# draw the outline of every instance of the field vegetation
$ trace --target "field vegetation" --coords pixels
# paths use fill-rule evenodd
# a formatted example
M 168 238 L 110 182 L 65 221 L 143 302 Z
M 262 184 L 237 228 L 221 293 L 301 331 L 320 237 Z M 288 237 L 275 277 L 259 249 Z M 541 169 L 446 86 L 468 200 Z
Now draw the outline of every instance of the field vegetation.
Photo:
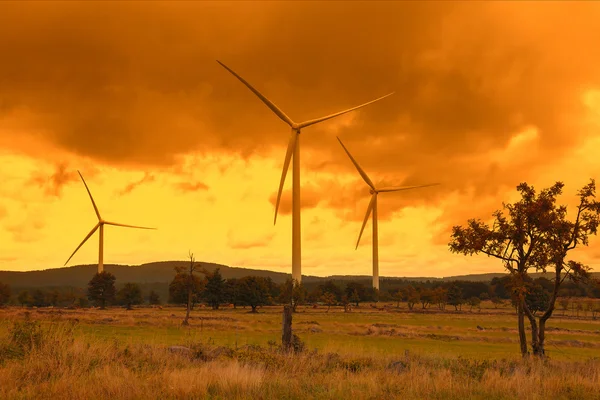
M 218 310 L 197 306 L 190 314 L 188 327 L 182 325 L 187 308 L 171 306 L 138 306 L 133 308 L 73 309 L 8 307 L 0 310 L 0 399 L 32 398 L 108 398 L 123 399 L 146 398 L 176 399 L 191 398 L 254 398 L 263 399 L 348 398 L 367 399 L 390 398 L 442 398 L 449 399 L 482 398 L 500 399 L 517 398 L 597 399 L 600 382 L 600 324 L 589 316 L 569 314 L 551 319 L 546 360 L 521 359 L 515 321 L 515 310 L 510 304 L 498 305 L 485 300 L 479 308 L 469 311 L 411 310 L 403 303 L 399 309 L 395 303 L 364 304 L 349 311 L 342 306 L 299 306 L 293 317 L 293 331 L 302 340 L 294 354 L 281 352 L 281 306 L 265 306 L 252 313 L 250 307 L 223 307 Z

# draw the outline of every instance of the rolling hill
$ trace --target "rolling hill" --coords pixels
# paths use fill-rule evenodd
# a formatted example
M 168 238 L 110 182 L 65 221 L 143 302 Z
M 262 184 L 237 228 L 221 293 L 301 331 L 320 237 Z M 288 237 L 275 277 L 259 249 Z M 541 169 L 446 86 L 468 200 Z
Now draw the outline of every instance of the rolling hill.
M 94 264 L 60 268 L 24 272 L 8 271 L 0 271 L 0 281 L 16 288 L 70 287 L 85 288 L 98 267 Z M 134 282 L 140 284 L 169 284 L 175 275 L 174 266 L 187 266 L 189 261 L 160 261 L 135 266 L 106 264 L 104 269 L 114 274 L 119 282 Z M 250 275 L 269 277 L 276 283 L 282 283 L 292 274 L 272 271 L 232 267 L 219 264 L 202 262 L 207 270 L 211 271 L 219 267 L 224 278 L 239 278 Z M 485 281 L 489 282 L 495 277 L 501 277 L 507 275 L 503 273 L 489 273 L 487 274 L 478 274 L 454 276 L 441 278 L 431 277 L 417 277 L 403 278 L 381 277 L 382 281 L 389 280 L 403 279 L 417 281 L 447 281 L 460 280 L 481 282 Z M 319 283 L 331 279 L 338 281 L 344 281 L 348 280 L 363 281 L 368 284 L 371 280 L 370 275 L 334 275 L 329 277 L 303 276 L 303 282 L 310 283 Z M 542 274 L 532 274 L 532 277 L 542 276 Z M 547 273 L 545 277 L 551 277 Z M 600 276 L 599 272 L 594 275 Z

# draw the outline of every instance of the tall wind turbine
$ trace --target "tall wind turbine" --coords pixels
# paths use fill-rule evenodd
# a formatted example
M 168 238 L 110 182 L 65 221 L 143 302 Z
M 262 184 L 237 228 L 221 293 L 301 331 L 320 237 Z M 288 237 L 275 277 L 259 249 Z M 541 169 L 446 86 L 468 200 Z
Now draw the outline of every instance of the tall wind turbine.
M 257 96 L 262 102 L 282 120 L 291 127 L 291 134 L 286 153 L 276 202 L 275 211 L 274 224 L 276 223 L 279 204 L 286 176 L 293 155 L 292 180 L 292 278 L 301 283 L 301 234 L 300 211 L 300 156 L 299 147 L 300 149 L 299 137 L 301 129 L 330 119 L 363 107 L 380 100 L 393 94 L 394 92 L 388 94 L 371 101 L 346 110 L 318 118 L 298 123 L 295 122 L 289 117 L 279 108 L 245 80 L 235 72 L 218 60 L 216 61 L 232 74 Z
M 378 193 L 387 192 L 391 192 L 407 190 L 432 186 L 439 185 L 438 183 L 414 186 L 398 187 L 388 187 L 377 189 L 367 175 L 350 153 L 339 138 L 337 137 L 338 140 L 348 156 L 365 182 L 370 187 L 371 200 L 367 208 L 366 214 L 360 231 L 356 245 L 356 249 L 357 249 L 366 224 L 371 212 L 373 213 L 372 240 L 372 247 L 373 255 L 372 259 L 373 265 L 373 287 L 379 290 L 379 277 L 378 254 L 378 225 L 377 202 Z
M 98 269 L 98 273 L 103 272 L 103 259 L 104 237 L 104 225 L 109 225 L 141 229 L 151 229 L 153 230 L 157 228 L 152 228 L 137 226 L 129 225 L 118 223 L 106 221 L 102 218 L 97 207 L 95 202 L 87 185 L 81 173 L 77 171 L 83 182 L 85 186 L 90 198 L 96 214 L 98 219 L 98 223 L 94 227 L 83 240 L 71 255 L 64 265 L 66 265 L 69 261 L 74 255 L 91 236 L 99 229 L 99 250 Z

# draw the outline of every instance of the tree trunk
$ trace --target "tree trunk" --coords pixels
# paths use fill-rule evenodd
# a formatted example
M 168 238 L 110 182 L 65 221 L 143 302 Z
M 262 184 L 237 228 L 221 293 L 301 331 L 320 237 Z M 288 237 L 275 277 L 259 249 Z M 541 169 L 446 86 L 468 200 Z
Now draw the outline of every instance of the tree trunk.
M 532 353 L 538 357 L 540 352 L 539 343 L 539 333 L 538 324 L 534 314 L 530 311 L 528 307 L 523 300 L 523 309 L 525 313 L 529 320 L 531 329 L 531 339 Z
M 283 349 L 287 352 L 291 350 L 292 344 L 292 314 L 293 310 L 289 305 L 285 305 L 283 309 L 282 330 L 282 345 Z
M 190 314 L 191 306 L 192 293 L 190 289 L 188 289 L 188 299 L 186 311 L 186 316 L 182 324 L 183 325 L 189 325 L 189 318 Z
M 526 357 L 528 353 L 527 348 L 527 342 L 525 330 L 524 315 L 523 308 L 521 302 L 517 305 L 518 323 L 518 328 L 520 344 L 520 348 L 522 356 Z
M 251 305 L 252 310 L 250 311 L 253 313 L 257 313 L 257 306 L 255 305 Z

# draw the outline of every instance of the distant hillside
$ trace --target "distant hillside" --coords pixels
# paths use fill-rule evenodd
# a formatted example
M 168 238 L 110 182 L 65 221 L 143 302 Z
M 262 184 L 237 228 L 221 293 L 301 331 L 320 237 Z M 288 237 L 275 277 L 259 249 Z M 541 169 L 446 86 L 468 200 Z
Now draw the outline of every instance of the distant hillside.
M 0 281 L 14 288 L 69 287 L 85 288 L 91 277 L 96 271 L 98 265 L 79 265 L 77 266 L 43 270 L 18 272 L 12 271 L 0 271 Z M 133 282 L 144 285 L 155 284 L 168 284 L 174 278 L 174 266 L 187 266 L 190 261 L 161 261 L 134 266 L 105 264 L 105 270 L 115 274 L 118 283 Z M 224 279 L 239 278 L 250 275 L 269 277 L 276 283 L 281 283 L 290 278 L 292 274 L 272 271 L 231 267 L 219 264 L 201 262 L 210 272 L 219 266 Z M 507 275 L 504 273 L 490 273 L 484 274 L 463 275 L 440 278 L 432 277 L 381 277 L 382 283 L 400 280 L 423 281 L 450 281 L 459 280 L 479 282 L 489 282 L 495 277 L 501 277 Z M 369 285 L 372 278 L 368 275 L 334 275 L 327 277 L 303 276 L 303 283 L 314 285 L 327 280 L 344 281 L 350 280 L 359 281 Z M 540 274 L 531 274 L 535 279 L 541 275 L 551 279 L 551 274 Z M 594 273 L 595 277 L 600 277 L 600 273 Z
M 16 288 L 23 287 L 31 288 L 44 287 L 85 287 L 97 269 L 97 265 L 94 264 L 43 270 L 18 272 L 14 271 L 0 271 L 0 281 Z M 118 282 L 133 282 L 142 284 L 153 283 L 170 283 L 175 274 L 174 266 L 188 266 L 190 261 L 164 261 L 144 264 L 136 266 L 106 264 L 103 269 L 114 274 Z M 230 267 L 225 265 L 200 262 L 209 272 L 219 267 L 224 278 L 239 278 L 250 275 L 269 277 L 276 283 L 284 282 L 291 274 L 269 271 Z

